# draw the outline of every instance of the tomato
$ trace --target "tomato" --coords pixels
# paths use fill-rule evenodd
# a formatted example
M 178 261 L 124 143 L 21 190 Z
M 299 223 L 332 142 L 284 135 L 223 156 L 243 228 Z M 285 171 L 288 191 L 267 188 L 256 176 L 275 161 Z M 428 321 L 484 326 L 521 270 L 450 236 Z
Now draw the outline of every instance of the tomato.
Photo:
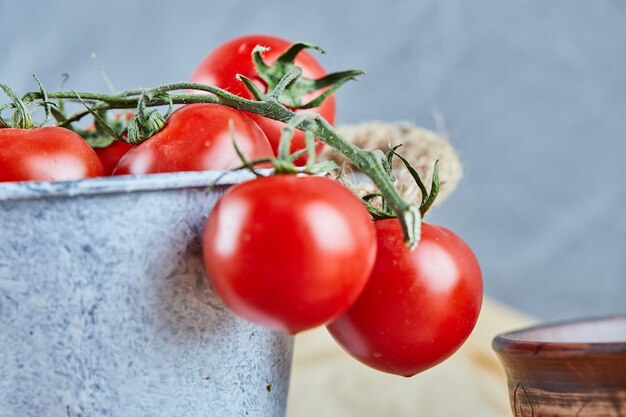
M 245 85 L 236 79 L 237 74 L 243 75 L 250 79 L 265 92 L 267 87 L 262 79 L 258 76 L 251 57 L 254 46 L 261 45 L 272 49 L 263 53 L 264 61 L 269 65 L 273 64 L 276 60 L 292 43 L 284 39 L 266 35 L 247 35 L 225 42 L 209 54 L 195 71 L 191 79 L 194 82 L 209 84 L 225 89 L 236 95 L 250 99 L 254 98 Z M 267 136 L 276 154 L 281 134 L 284 123 L 265 118 L 256 114 L 248 113 L 251 118 L 260 126 Z M 305 51 L 298 53 L 294 63 L 301 68 L 305 77 L 316 79 L 327 74 L 318 61 Z M 335 100 L 332 94 L 318 107 L 307 110 L 295 110 L 296 113 L 311 111 L 318 113 L 333 125 L 335 118 Z M 305 148 L 305 137 L 301 131 L 296 131 L 292 140 L 291 152 Z M 320 93 L 307 94 L 303 99 L 304 104 L 319 95 Z M 306 155 L 295 160 L 297 165 L 303 165 L 306 161 Z M 322 144 L 318 142 L 317 151 L 321 150 Z
M 94 149 L 103 166 L 106 176 L 110 176 L 120 160 L 133 146 L 133 145 L 117 140 L 104 147 L 94 147 Z M 122 130 L 126 127 L 122 123 L 122 115 L 126 122 L 131 119 L 134 115 L 132 112 L 126 112 L 124 113 L 116 114 L 113 122 L 117 125 L 114 127 L 118 130 Z M 92 125 L 85 130 L 90 131 L 94 131 L 96 127 Z M 127 137 L 126 131 L 122 136 Z
M 99 148 L 94 148 L 95 151 L 104 168 L 104 175 L 111 175 L 122 157 L 133 147 L 133 145 L 117 140 L 105 147 Z
M 365 290 L 349 310 L 328 326 L 329 333 L 348 353 L 366 365 L 382 371 L 405 376 L 412 376 L 441 362 L 455 352 L 469 336 L 477 320 L 482 302 L 482 277 L 477 259 L 466 243 L 451 231 L 441 226 L 423 223 L 420 243 L 413 252 L 405 246 L 399 222 L 395 219 L 375 221 L 378 245 L 375 265 Z
M 357 197 L 336 181 L 323 177 L 302 177 L 291 175 L 279 175 L 255 179 L 232 187 L 220 199 L 208 218 L 203 235 L 203 254 L 207 274 L 215 289 L 227 306 L 246 319 L 273 329 L 293 334 L 328 322 L 342 313 L 352 304 L 365 285 L 373 265 L 376 247 L 374 226 L 367 211 Z
M 57 181 L 74 180 L 103 175 L 103 168 L 96 154 L 91 148 L 78 134 L 65 128 L 48 126 L 44 127 L 26 129 L 6 128 L 0 129 L 0 182 L 23 181 Z
M 234 139 L 245 157 L 250 161 L 273 156 L 269 142 L 263 132 L 248 116 L 232 108 L 215 104 L 191 104 L 179 108 L 170 116 L 162 130 L 141 144 L 134 147 L 123 156 L 114 171 L 112 175 L 140 174 L 185 171 L 221 170 L 231 169 L 243 165 L 236 152 L 228 121 L 232 121 L 234 129 Z

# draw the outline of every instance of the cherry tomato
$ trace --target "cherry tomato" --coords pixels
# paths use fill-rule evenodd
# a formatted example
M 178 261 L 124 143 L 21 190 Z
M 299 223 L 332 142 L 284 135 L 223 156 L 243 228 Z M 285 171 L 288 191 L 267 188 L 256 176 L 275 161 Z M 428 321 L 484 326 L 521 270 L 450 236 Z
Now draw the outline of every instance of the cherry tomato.
M 104 147 L 94 147 L 94 149 L 103 166 L 106 176 L 110 176 L 120 160 L 133 146 L 133 145 L 120 141 L 116 140 L 109 145 Z M 118 124 L 117 128 L 121 130 L 125 127 L 120 124 L 124 123 L 120 120 L 123 116 L 126 122 L 129 120 L 135 115 L 131 112 L 123 112 L 115 115 L 114 122 Z M 93 125 L 85 129 L 89 131 L 95 130 L 95 126 Z M 124 131 L 123 137 L 127 137 Z
M 172 114 L 161 131 L 126 153 L 119 162 L 112 175 L 159 173 L 184 171 L 223 170 L 235 168 L 243 164 L 236 152 L 228 121 L 233 123 L 235 141 L 245 157 L 250 161 L 273 156 L 269 142 L 259 127 L 245 114 L 229 107 L 213 104 L 192 104 L 181 107 Z
M 127 143 L 116 140 L 108 146 L 101 148 L 94 148 L 95 151 L 104 168 L 104 175 L 111 175 L 122 157 L 133 147 L 132 145 Z
M 263 92 L 267 89 L 264 81 L 258 76 L 251 57 L 252 52 L 255 46 L 260 45 L 271 48 L 263 54 L 265 62 L 269 65 L 273 64 L 276 60 L 293 43 L 284 39 L 266 35 L 247 35 L 225 42 L 207 56 L 196 70 L 191 78 L 193 82 L 209 84 L 225 89 L 244 98 L 254 98 L 245 85 L 236 79 L 237 74 L 243 75 L 254 81 Z M 268 137 L 274 151 L 277 151 L 284 123 L 265 118 L 256 114 L 248 113 L 251 118 L 258 124 Z M 304 77 L 316 79 L 327 74 L 318 61 L 305 51 L 298 53 L 294 63 L 302 69 Z M 295 110 L 296 113 L 307 111 L 316 112 L 326 119 L 329 123 L 333 124 L 335 119 L 335 98 L 331 95 L 318 107 L 307 110 Z M 300 131 L 296 131 L 292 140 L 291 152 L 305 148 L 305 141 L 304 134 Z M 321 93 L 313 93 L 303 97 L 303 102 L 307 102 Z M 303 165 L 306 161 L 306 155 L 295 160 L 297 165 Z M 318 142 L 317 151 L 321 150 L 322 144 Z
M 103 168 L 96 154 L 91 148 L 78 134 L 65 128 L 48 126 L 44 127 L 26 129 L 6 128 L 0 129 L 0 182 L 23 181 L 57 181 L 74 180 L 103 175 Z
M 280 175 L 255 179 L 230 188 L 217 203 L 207 221 L 203 235 L 203 251 L 206 270 L 215 289 L 227 306 L 249 320 L 273 329 L 293 334 L 328 322 L 342 313 L 351 305 L 364 287 L 373 265 L 376 247 L 374 226 L 367 211 L 357 197 L 336 181 L 323 177 L 300 177 L 292 175 Z
M 406 376 L 412 376 L 441 362 L 455 352 L 469 336 L 477 320 L 481 305 L 483 292 L 481 271 L 475 255 L 465 242 L 451 231 L 441 226 L 423 223 L 421 240 L 416 250 L 412 251 L 405 246 L 399 222 L 395 219 L 375 221 L 378 245 L 375 266 L 365 289 L 353 306 L 343 315 L 328 326 L 329 332 L 346 351 L 358 360 L 371 367 L 385 372 Z

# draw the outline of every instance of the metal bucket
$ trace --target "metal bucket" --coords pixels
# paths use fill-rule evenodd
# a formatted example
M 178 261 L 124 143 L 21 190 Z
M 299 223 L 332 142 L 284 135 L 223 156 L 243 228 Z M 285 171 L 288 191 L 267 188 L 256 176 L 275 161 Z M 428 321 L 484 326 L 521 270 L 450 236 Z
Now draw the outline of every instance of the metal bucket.
M 206 172 L 110 178 L 54 183 L 0 183 L 0 417 L 71 417 L 104 416 L 127 417 L 283 416 L 286 408 L 293 338 L 261 328 L 231 314 L 206 283 L 199 238 L 207 215 L 226 186 L 251 178 L 247 173 L 230 173 L 212 191 L 207 189 L 222 173 Z

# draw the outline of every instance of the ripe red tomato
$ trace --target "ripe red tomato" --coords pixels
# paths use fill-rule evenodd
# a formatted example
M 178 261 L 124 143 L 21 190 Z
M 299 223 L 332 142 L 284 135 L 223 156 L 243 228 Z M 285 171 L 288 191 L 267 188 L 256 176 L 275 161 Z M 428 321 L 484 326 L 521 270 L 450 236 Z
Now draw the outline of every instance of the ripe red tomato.
M 106 176 L 110 176 L 120 160 L 133 146 L 130 144 L 116 140 L 109 145 L 104 147 L 94 147 L 94 149 L 103 166 Z M 124 112 L 124 113 L 115 114 L 114 123 L 119 124 L 115 127 L 121 130 L 126 126 L 120 125 L 123 123 L 120 119 L 124 116 L 125 122 L 129 120 L 135 115 L 131 112 Z M 95 125 L 87 127 L 86 131 L 91 131 L 95 130 Z M 127 136 L 124 131 L 123 137 Z
M 329 332 L 346 351 L 362 363 L 379 370 L 408 377 L 434 366 L 453 354 L 469 336 L 477 320 L 482 302 L 482 276 L 476 257 L 464 241 L 447 228 L 422 222 L 422 233 L 419 245 L 415 251 L 409 250 L 403 242 L 403 235 L 397 219 L 375 221 L 378 245 L 375 266 L 365 289 L 353 306 L 343 315 L 328 326 Z
M 232 169 L 242 165 L 242 163 L 236 152 L 228 121 L 233 122 L 235 140 L 243 155 L 250 161 L 273 156 L 269 142 L 262 131 L 251 119 L 241 112 L 225 106 L 213 104 L 190 104 L 177 109 L 170 117 L 161 131 L 126 153 L 118 164 L 112 175 L 141 174 L 186 171 L 221 170 Z
M 73 180 L 99 176 L 103 176 L 103 168 L 96 154 L 91 148 L 79 135 L 68 129 L 51 126 L 27 129 L 5 128 L 0 129 L 0 182 L 25 181 L 58 181 Z
M 194 82 L 209 84 L 225 89 L 236 95 L 250 99 L 254 98 L 245 85 L 236 79 L 237 74 L 243 75 L 255 82 L 262 91 L 268 89 L 264 81 L 258 76 L 251 57 L 254 46 L 261 45 L 272 49 L 263 53 L 264 61 L 269 65 L 273 64 L 276 60 L 292 43 L 284 39 L 266 35 L 247 35 L 225 42 L 209 54 L 195 71 L 191 79 Z M 256 114 L 248 113 L 251 118 L 260 126 L 267 136 L 276 154 L 281 134 L 284 123 L 265 118 Z M 301 68 L 305 77 L 316 79 L 327 74 L 318 61 L 305 51 L 298 53 L 294 63 Z M 307 110 L 295 110 L 296 114 L 307 111 L 316 112 L 326 119 L 329 123 L 333 124 L 335 119 L 335 100 L 332 94 L 318 107 Z M 291 152 L 305 148 L 305 138 L 303 132 L 296 131 L 292 140 Z M 303 102 L 307 102 L 321 93 L 311 93 L 303 98 Z M 303 165 L 306 161 L 306 155 L 295 160 L 297 165 Z M 318 142 L 317 151 L 321 150 L 322 144 Z
M 122 157 L 133 147 L 132 145 L 127 143 L 116 140 L 108 146 L 101 148 L 93 148 L 102 164 L 104 169 L 104 175 L 111 175 Z
M 373 265 L 376 248 L 374 227 L 367 211 L 358 198 L 336 181 L 323 177 L 300 177 L 292 175 L 280 175 L 255 179 L 232 187 L 220 199 L 208 218 L 203 235 L 203 251 L 206 270 L 215 289 L 227 306 L 243 317 L 270 328 L 292 334 L 329 322 L 347 309 L 363 289 Z

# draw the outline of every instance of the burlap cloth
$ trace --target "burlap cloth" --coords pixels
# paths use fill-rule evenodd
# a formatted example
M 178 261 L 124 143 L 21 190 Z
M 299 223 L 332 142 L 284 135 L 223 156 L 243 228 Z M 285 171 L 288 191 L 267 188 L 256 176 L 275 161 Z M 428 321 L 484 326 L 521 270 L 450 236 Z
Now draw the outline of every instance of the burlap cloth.
M 499 417 L 511 415 L 504 372 L 490 346 L 492 338 L 498 333 L 531 324 L 532 319 L 486 297 L 476 328 L 464 346 L 443 364 L 409 379 L 386 374 L 369 369 L 347 355 L 332 339 L 323 327 L 298 335 L 296 341 L 287 417 L 354 417 L 412 416 L 435 417 Z M 441 189 L 439 203 L 451 193 L 461 178 L 462 170 L 459 158 L 447 139 L 441 135 L 403 123 L 369 123 L 364 125 L 340 127 L 340 132 L 345 138 L 366 149 L 378 148 L 386 152 L 389 145 L 404 144 L 398 151 L 413 163 L 429 187 L 434 160 L 440 159 Z M 398 179 L 398 187 L 406 198 L 416 202 L 420 197 L 419 191 L 408 179 L 403 169 L 394 173 Z M 325 149 L 322 156 L 340 163 L 346 162 L 331 150 Z M 362 194 L 372 188 L 361 184 L 354 187 L 356 192 Z M 344 180 L 350 183 L 349 166 Z M 394 168 L 400 168 L 398 160 Z
M 439 160 L 440 191 L 435 204 L 440 204 L 456 187 L 462 176 L 462 166 L 456 152 L 445 137 L 426 129 L 416 127 L 406 122 L 394 123 L 371 122 L 366 124 L 342 126 L 338 128 L 339 133 L 346 139 L 361 148 L 367 150 L 380 149 L 386 154 L 390 146 L 403 145 L 396 151 L 406 158 L 418 172 L 428 191 L 430 190 L 435 160 Z M 394 176 L 396 177 L 396 187 L 407 201 L 418 202 L 421 198 L 420 190 L 399 158 L 395 158 L 393 165 Z M 328 146 L 322 150 L 321 159 L 335 160 L 343 169 L 343 181 L 359 194 L 370 192 L 374 189 L 366 183 L 350 184 L 351 179 L 354 168 L 344 157 Z

